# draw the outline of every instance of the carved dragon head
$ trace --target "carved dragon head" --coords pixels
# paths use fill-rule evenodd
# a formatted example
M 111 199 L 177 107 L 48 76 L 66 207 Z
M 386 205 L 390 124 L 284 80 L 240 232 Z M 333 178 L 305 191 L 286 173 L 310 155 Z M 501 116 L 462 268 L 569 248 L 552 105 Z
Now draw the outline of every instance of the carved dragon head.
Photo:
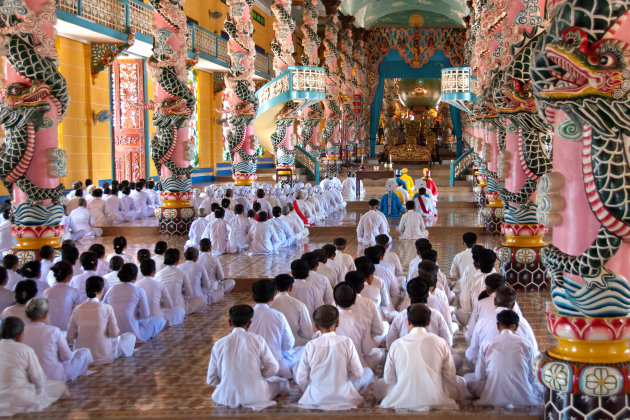
M 156 110 L 154 116 L 155 127 L 165 128 L 174 125 L 179 128 L 182 128 L 191 114 L 191 110 L 187 107 L 185 98 L 176 99 L 166 98 L 157 104 Z
M 34 124 L 39 129 L 45 114 L 52 109 L 46 98 L 50 95 L 50 87 L 40 83 L 35 83 L 31 86 L 20 83 L 11 83 L 2 94 L 3 103 L 0 106 L 0 123 L 6 128 L 13 128 L 22 126 L 23 124 L 30 123 Z

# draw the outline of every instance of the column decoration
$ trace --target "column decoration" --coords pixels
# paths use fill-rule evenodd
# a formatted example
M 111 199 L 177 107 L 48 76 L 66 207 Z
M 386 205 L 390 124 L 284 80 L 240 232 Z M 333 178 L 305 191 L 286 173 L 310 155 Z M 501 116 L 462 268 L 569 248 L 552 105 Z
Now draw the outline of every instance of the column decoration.
M 230 68 L 225 78 L 226 89 L 224 95 L 228 117 L 228 128 L 226 138 L 228 157 L 232 162 L 233 177 L 236 185 L 251 185 L 256 178 L 257 160 L 257 140 L 254 134 L 253 122 L 257 110 L 256 89 L 253 81 L 255 54 L 255 44 L 253 38 L 253 25 L 251 17 L 254 0 L 226 0 L 229 8 L 224 25 L 225 30 L 229 36 L 228 51 L 230 58 Z
M 502 151 L 499 156 L 499 174 L 505 181 L 506 186 L 498 192 L 504 204 L 504 222 L 500 231 L 505 235 L 505 242 L 496 250 L 499 259 L 502 263 L 502 271 L 511 285 L 522 290 L 539 290 L 547 287 L 545 269 L 540 260 L 541 251 L 546 244 L 542 240 L 547 231 L 547 225 L 538 223 L 536 216 L 538 206 L 530 199 L 536 189 L 540 177 L 551 171 L 552 162 L 541 140 L 551 135 L 550 128 L 538 114 L 531 88 L 531 80 L 529 74 L 529 62 L 532 50 L 543 28 L 536 28 L 530 35 L 525 31 L 523 40 L 512 48 L 511 55 L 514 60 L 506 67 L 503 77 L 499 78 L 493 86 L 494 103 L 500 117 L 505 118 L 507 129 L 507 149 Z
M 357 117 L 357 127 L 356 136 L 358 157 L 366 155 L 367 151 L 366 137 L 368 128 L 367 125 L 369 121 L 369 109 L 367 102 L 370 91 L 368 84 L 367 71 L 368 63 L 367 61 L 365 40 L 363 38 L 367 35 L 367 31 L 361 28 L 355 28 L 356 39 L 354 49 L 354 57 L 353 55 L 355 77 L 354 80 L 354 88 L 355 94 L 360 95 L 361 101 L 361 109 Z
M 4 70 L 4 82 L 0 105 L 0 121 L 5 133 L 4 143 L 0 147 L 0 178 L 12 197 L 12 232 L 18 243 L 13 249 L 23 263 L 38 259 L 38 249 L 47 244 L 58 249 L 65 229 L 60 223 L 64 213 L 62 202 L 65 190 L 59 179 L 67 174 L 66 166 L 67 156 L 65 151 L 59 148 L 58 125 L 63 120 L 69 105 L 67 82 L 58 69 L 59 61 L 55 44 L 56 2 L 52 0 L 38 1 L 22 1 L 6 4 L 0 11 L 3 24 L 0 30 L 2 45 L 5 51 Z
M 580 418 L 602 417 L 628 418 L 630 386 L 630 285 L 630 206 L 630 157 L 627 140 L 630 135 L 630 25 L 630 1 L 570 0 L 556 4 L 550 15 L 554 17 L 546 34 L 536 46 L 531 58 L 533 89 L 538 105 L 554 128 L 553 171 L 540 178 L 537 195 L 539 220 L 553 226 L 553 243 L 543 250 L 542 259 L 552 277 L 551 293 L 553 305 L 547 311 L 547 327 L 558 339 L 558 343 L 537 360 L 536 373 L 547 389 L 544 408 L 544 418 L 560 417 L 567 413 Z
M 287 71 L 289 66 L 295 66 L 293 55 L 294 50 L 293 41 L 293 32 L 295 28 L 295 23 L 291 16 L 291 0 L 274 0 L 271 7 L 274 18 L 273 28 L 275 33 L 275 37 L 271 44 L 271 49 L 274 54 L 273 64 L 276 77 Z M 295 167 L 295 151 L 293 141 L 293 136 L 295 116 L 294 112 L 297 107 L 296 103 L 288 100 L 276 118 L 276 130 L 271 136 L 271 140 L 274 150 L 276 165 L 276 169 L 282 169 L 281 175 L 291 176 L 291 172 Z
M 325 126 L 323 132 L 323 140 L 326 150 L 326 155 L 328 162 L 327 169 L 330 173 L 337 174 L 339 170 L 337 163 L 339 159 L 341 145 L 340 132 L 340 122 L 342 115 L 339 102 L 339 90 L 340 82 L 338 72 L 338 63 L 339 51 L 337 48 L 339 27 L 338 29 L 339 20 L 337 14 L 337 9 L 339 5 L 339 0 L 328 0 L 324 2 L 326 9 L 324 47 L 325 45 L 325 56 L 324 67 L 326 71 L 326 101 L 324 101 L 325 113 Z
M 155 211 L 159 221 L 159 232 L 165 234 L 186 235 L 195 216 L 194 208 L 188 202 L 192 195 L 192 167 L 189 162 L 194 158 L 194 144 L 189 140 L 188 129 L 188 121 L 196 108 L 196 98 L 188 87 L 186 63 L 187 53 L 187 42 L 190 32 L 187 26 L 187 19 L 183 9 L 183 1 L 159 0 L 150 0 L 154 10 L 154 39 L 153 53 L 147 61 L 148 72 L 155 86 L 155 113 L 153 118 L 156 133 L 151 142 L 151 156 L 159 176 L 159 184 L 160 196 L 165 204 Z
M 354 157 L 356 145 L 355 133 L 356 123 L 356 115 L 353 109 L 353 98 L 355 90 L 355 82 L 353 72 L 354 63 L 353 58 L 353 48 L 352 31 L 351 27 L 355 17 L 349 16 L 342 16 L 342 29 L 340 35 L 340 46 L 341 70 L 339 74 L 339 78 L 341 86 L 341 94 L 343 110 L 342 145 L 345 149 L 347 158 Z
M 317 0 L 305 0 L 303 4 L 304 8 L 302 16 L 303 22 L 301 28 L 304 35 L 302 40 L 303 52 L 301 58 L 301 66 L 318 67 L 320 60 L 318 54 L 318 49 L 321 43 L 321 39 L 317 34 L 318 13 L 317 8 Z M 302 110 L 300 116 L 300 133 L 301 141 L 306 151 L 315 159 L 319 159 L 321 153 L 320 130 L 320 122 L 323 117 L 323 109 L 320 103 L 316 103 Z

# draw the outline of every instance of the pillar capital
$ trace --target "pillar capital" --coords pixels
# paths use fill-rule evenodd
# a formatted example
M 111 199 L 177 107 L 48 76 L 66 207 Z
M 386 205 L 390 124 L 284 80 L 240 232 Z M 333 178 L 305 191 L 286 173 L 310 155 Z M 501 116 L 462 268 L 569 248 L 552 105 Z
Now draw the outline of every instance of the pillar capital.
M 324 5 L 326 13 L 326 15 L 336 15 L 338 11 L 338 7 L 340 6 L 341 1 L 339 0 L 322 0 L 322 4 Z

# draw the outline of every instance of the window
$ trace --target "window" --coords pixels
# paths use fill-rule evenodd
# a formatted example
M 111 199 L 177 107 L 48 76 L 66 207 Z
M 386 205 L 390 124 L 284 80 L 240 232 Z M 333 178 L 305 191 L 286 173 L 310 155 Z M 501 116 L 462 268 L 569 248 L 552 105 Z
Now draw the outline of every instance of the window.
M 263 26 L 265 25 L 265 18 L 255 11 L 253 11 L 253 20 L 257 22 Z

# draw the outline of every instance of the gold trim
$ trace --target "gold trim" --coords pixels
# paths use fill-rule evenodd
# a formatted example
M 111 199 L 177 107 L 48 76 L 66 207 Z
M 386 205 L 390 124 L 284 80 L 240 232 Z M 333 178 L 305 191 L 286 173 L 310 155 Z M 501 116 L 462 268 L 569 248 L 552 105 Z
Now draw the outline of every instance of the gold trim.
M 189 202 L 188 200 L 166 200 L 168 201 L 164 201 L 163 207 L 162 205 L 161 208 L 187 208 L 192 207 Z
M 488 199 L 488 207 L 499 208 L 500 208 L 504 207 L 503 202 L 499 199 Z
M 623 363 L 630 362 L 630 341 L 626 340 L 606 341 L 589 341 L 563 338 L 555 336 L 558 340 L 558 344 L 548 350 L 548 355 L 562 360 L 575 362 L 599 364 Z
M 482 187 L 486 187 L 487 185 L 487 181 L 484 179 L 480 180 L 478 180 L 478 185 Z
M 38 250 L 42 247 L 46 245 L 56 248 L 61 247 L 60 237 L 44 237 L 42 238 L 17 238 L 18 244 L 12 248 L 18 250 Z
M 543 242 L 543 236 L 517 236 L 505 235 L 506 241 L 501 245 L 512 247 L 542 247 L 547 245 L 547 243 Z
M 239 186 L 250 186 L 253 184 L 253 180 L 251 179 L 237 179 L 236 181 L 235 179 L 234 185 Z
M 291 170 L 280 170 L 276 173 L 279 175 L 291 175 Z

